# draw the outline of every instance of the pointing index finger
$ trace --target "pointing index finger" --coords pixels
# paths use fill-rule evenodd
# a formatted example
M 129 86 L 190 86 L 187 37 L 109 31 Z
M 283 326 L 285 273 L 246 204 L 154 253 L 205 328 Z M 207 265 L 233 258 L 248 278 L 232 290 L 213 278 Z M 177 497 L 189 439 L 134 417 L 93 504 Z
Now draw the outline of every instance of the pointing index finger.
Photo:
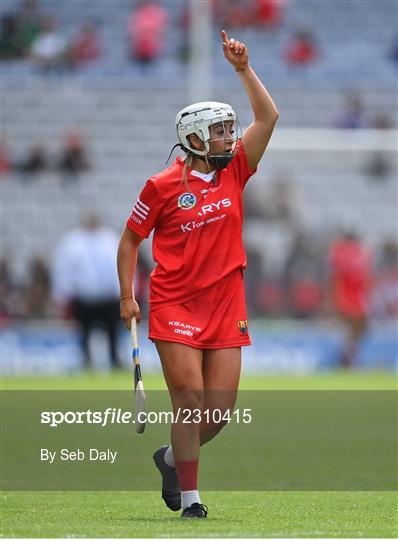
M 229 40 L 229 39 L 225 30 L 221 30 L 221 36 L 223 41 L 223 45 L 228 46 Z

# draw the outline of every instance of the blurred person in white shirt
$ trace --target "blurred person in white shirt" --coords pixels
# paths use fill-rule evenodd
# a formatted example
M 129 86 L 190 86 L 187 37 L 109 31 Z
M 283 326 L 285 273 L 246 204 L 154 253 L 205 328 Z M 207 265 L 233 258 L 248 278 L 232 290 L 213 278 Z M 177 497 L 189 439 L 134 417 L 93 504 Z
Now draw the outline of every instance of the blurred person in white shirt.
M 83 334 L 83 346 L 85 362 L 85 367 L 90 367 L 91 363 L 89 347 L 89 339 L 90 333 L 95 326 L 101 326 L 105 329 L 109 342 L 112 367 L 116 368 L 121 367 L 117 352 L 117 332 L 120 320 L 119 311 L 119 288 L 116 264 L 116 257 L 118 245 L 118 237 L 114 231 L 102 225 L 98 216 L 93 212 L 82 220 L 81 226 L 67 233 L 56 250 L 53 268 L 53 294 L 55 299 L 63 309 L 65 313 L 70 312 L 73 318 L 80 323 Z
M 44 22 L 42 30 L 38 36 L 33 41 L 30 50 L 30 56 L 42 70 L 54 70 L 67 67 L 68 63 L 69 46 L 67 41 L 59 30 L 55 19 L 51 17 L 47 17 Z

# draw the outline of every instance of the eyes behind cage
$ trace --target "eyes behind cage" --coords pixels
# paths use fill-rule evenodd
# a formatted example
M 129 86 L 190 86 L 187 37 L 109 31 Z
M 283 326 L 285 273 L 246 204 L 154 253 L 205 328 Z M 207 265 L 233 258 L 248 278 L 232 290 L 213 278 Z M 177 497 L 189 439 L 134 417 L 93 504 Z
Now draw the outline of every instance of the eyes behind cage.
M 213 130 L 212 136 L 210 140 L 214 140 L 224 138 L 224 137 L 229 138 L 234 138 L 235 133 L 235 129 L 233 125 L 232 127 L 228 129 L 228 127 L 221 124 L 220 125 L 214 126 L 212 132 Z

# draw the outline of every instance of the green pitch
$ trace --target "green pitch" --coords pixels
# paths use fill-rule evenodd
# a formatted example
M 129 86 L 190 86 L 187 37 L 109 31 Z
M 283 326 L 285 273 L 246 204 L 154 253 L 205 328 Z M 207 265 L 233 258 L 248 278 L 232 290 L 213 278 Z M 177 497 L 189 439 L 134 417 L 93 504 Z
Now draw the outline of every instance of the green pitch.
M 348 372 L 337 370 L 313 375 L 298 376 L 286 375 L 242 375 L 240 383 L 240 389 L 251 390 L 298 390 L 302 389 L 315 390 L 386 390 L 397 389 L 397 380 L 395 374 L 385 371 L 363 372 Z M 57 376 L 45 377 L 41 376 L 23 377 L 10 377 L 2 379 L 1 384 L 3 389 L 29 390 L 33 389 L 62 390 L 78 390 L 83 389 L 98 390 L 131 389 L 133 382 L 132 374 L 127 371 L 122 370 L 115 373 L 86 372 L 64 376 Z M 144 378 L 145 388 L 149 390 L 162 390 L 167 388 L 161 373 L 148 373 L 144 372 Z
M 3 492 L 1 508 L 1 536 L 16 537 L 246 537 L 397 537 L 397 495 L 392 492 L 300 492 L 296 491 L 270 492 L 202 492 L 202 501 L 209 506 L 209 520 L 185 521 L 179 520 L 179 513 L 172 513 L 164 505 L 158 492 L 18 492 Z M 351 373 L 335 372 L 308 377 L 281 377 L 247 376 L 242 378 L 241 389 L 396 389 L 395 375 L 384 373 Z M 132 385 L 131 375 L 125 371 L 110 375 L 90 373 L 65 377 L 43 378 L 10 378 L 2 380 L 2 387 L 8 389 L 129 389 Z M 164 384 L 161 375 L 143 374 L 147 389 L 164 389 Z
M 2 536 L 35 537 L 203 537 L 344 537 L 395 537 L 397 532 L 393 517 L 396 510 L 396 501 L 392 493 L 314 492 L 202 492 L 202 500 L 209 505 L 209 520 L 181 521 L 178 513 L 173 513 L 165 507 L 158 493 L 148 492 L 37 492 L 19 493 L 13 492 L 3 495 L 3 517 Z

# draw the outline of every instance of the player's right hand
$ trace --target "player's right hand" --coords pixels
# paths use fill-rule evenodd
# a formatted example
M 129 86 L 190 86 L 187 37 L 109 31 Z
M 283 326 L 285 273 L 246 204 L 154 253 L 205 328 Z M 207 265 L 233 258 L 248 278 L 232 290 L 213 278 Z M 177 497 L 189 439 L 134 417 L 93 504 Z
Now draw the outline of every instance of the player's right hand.
M 124 299 L 120 301 L 120 316 L 129 330 L 131 329 L 131 321 L 134 316 L 136 319 L 137 323 L 141 323 L 141 314 L 139 306 L 137 302 L 132 298 L 127 298 L 129 299 Z
M 224 55 L 228 62 L 234 67 L 236 71 L 241 71 L 245 69 L 248 65 L 249 60 L 248 55 L 248 50 L 245 44 L 233 38 L 229 38 L 225 30 L 221 30 L 221 35 Z

